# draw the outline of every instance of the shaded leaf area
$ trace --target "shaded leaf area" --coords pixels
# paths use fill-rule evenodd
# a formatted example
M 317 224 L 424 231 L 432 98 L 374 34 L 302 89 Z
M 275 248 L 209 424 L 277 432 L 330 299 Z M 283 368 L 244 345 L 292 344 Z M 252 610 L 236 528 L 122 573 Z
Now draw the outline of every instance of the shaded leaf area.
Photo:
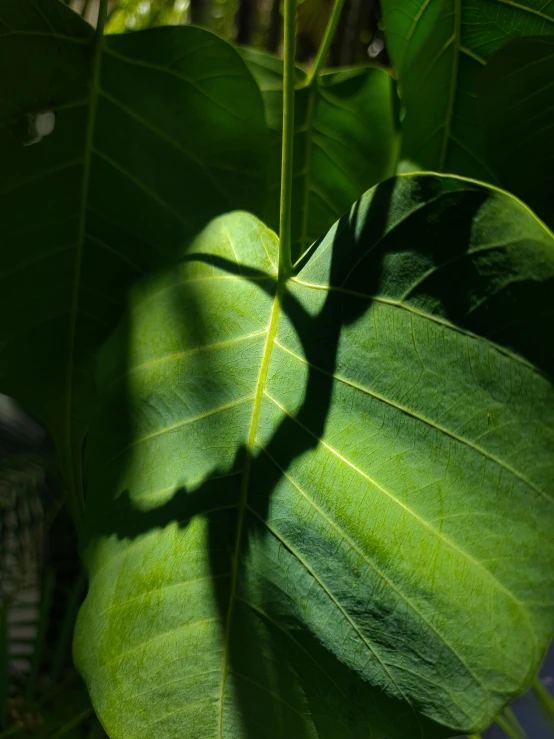
M 526 0 L 516 3 L 509 0 L 449 0 L 442 2 L 429 0 L 382 0 L 388 53 L 398 74 L 405 113 L 402 128 L 402 156 L 406 161 L 405 168 L 455 173 L 497 184 L 497 175 L 485 157 L 481 139 L 480 119 L 476 102 L 478 79 L 487 60 L 506 43 L 521 36 L 554 35 L 554 1 Z
M 438 737 L 480 730 L 532 679 L 552 635 L 554 447 L 553 346 L 543 338 L 552 320 L 554 241 L 544 225 L 513 197 L 460 178 L 429 176 L 393 178 L 368 193 L 313 248 L 296 275 L 285 283 L 276 279 L 277 239 L 252 216 L 238 212 L 213 221 L 191 245 L 179 265 L 134 289 L 129 314 L 103 350 L 99 371 L 103 407 L 86 446 L 87 528 L 82 544 L 91 584 L 76 627 L 75 657 L 100 717 L 112 739 L 131 737 L 317 737 L 321 739 Z
M 158 29 L 122 36 L 110 36 L 96 44 L 89 26 L 58 0 L 4 2 L 0 11 L 0 77 L 1 235 L 4 246 L 0 274 L 0 387 L 43 419 L 62 453 L 65 476 L 80 485 L 80 472 L 72 472 L 69 448 L 79 457 L 83 437 L 95 399 L 90 370 L 94 354 L 120 312 L 127 286 L 152 268 L 173 260 L 179 246 L 218 214 L 239 207 L 260 211 L 265 183 L 266 134 L 262 100 L 258 88 L 237 52 L 211 33 L 192 27 Z M 46 124 L 51 133 L 40 138 Z
M 554 37 L 533 37 L 517 39 L 506 45 L 489 60 L 479 81 L 478 102 L 482 122 L 486 156 L 502 186 L 519 196 L 533 208 L 550 226 L 554 225 Z
M 297 67 L 297 90 L 295 98 L 295 119 L 292 239 L 293 260 L 301 256 L 310 245 L 325 234 L 335 221 L 347 211 L 363 192 L 394 173 L 398 148 L 396 97 L 393 81 L 384 70 L 366 65 L 324 73 L 310 83 L 304 69 Z M 264 221 L 272 228 L 278 230 L 281 165 L 283 74 L 283 61 L 259 51 L 241 48 L 241 53 L 262 91 L 270 133 L 269 192 Z

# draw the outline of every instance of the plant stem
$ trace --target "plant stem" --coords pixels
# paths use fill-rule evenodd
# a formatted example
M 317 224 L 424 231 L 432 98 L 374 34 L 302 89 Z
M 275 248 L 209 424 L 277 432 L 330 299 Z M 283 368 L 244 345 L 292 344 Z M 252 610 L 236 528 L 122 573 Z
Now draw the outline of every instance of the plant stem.
M 553 697 L 542 683 L 539 677 L 536 677 L 533 682 L 532 687 L 543 709 L 554 719 L 554 699 Z
M 478 734 L 473 734 L 467 735 L 467 739 L 481 739 L 481 734 L 477 733 Z
M 313 142 L 312 141 L 311 130 L 317 102 L 318 92 L 316 83 L 320 72 L 324 64 L 339 21 L 344 2 L 344 0 L 335 0 L 327 26 L 311 72 L 305 84 L 309 88 L 308 93 L 307 109 L 305 124 L 306 135 L 305 158 L 304 169 L 306 173 L 304 178 L 302 218 L 301 224 L 299 250 L 294 255 L 295 262 L 300 258 L 309 244 L 308 239 L 308 229 L 311 163 Z
M 511 708 L 507 706 L 504 711 L 504 714 L 520 738 L 521 739 L 526 739 L 526 735 L 525 731 L 517 718 Z
M 56 732 L 51 735 L 50 739 L 58 739 L 66 734 L 85 720 L 93 714 L 93 708 L 89 708 L 84 711 L 73 718 L 69 721 Z
M 308 84 L 310 84 L 318 75 L 324 65 L 338 24 L 345 0 L 335 0 L 335 2 L 320 46 L 309 77 Z
M 498 715 L 495 721 L 498 725 L 510 739 L 520 739 L 519 735 L 512 726 L 510 722 L 505 718 L 501 715 Z
M 108 0 L 100 0 L 99 5 L 99 9 L 96 30 L 96 35 L 97 43 L 100 43 L 103 35 L 108 12 Z
M 283 94 L 283 129 L 281 183 L 280 210 L 280 225 L 279 276 L 285 279 L 292 273 L 291 246 L 292 203 L 293 148 L 294 140 L 294 112 L 295 76 L 296 20 L 296 0 L 285 0 L 284 25 L 284 71 Z

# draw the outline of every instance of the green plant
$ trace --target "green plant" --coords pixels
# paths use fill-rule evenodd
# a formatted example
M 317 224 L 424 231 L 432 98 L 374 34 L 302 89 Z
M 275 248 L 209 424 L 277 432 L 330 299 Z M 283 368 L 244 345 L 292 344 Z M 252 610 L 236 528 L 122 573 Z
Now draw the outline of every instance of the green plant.
M 53 434 L 89 580 L 89 591 L 78 618 L 73 652 L 100 720 L 111 739 L 262 737 L 438 737 L 482 730 L 532 681 L 553 633 L 554 349 L 548 340 L 554 276 L 554 235 L 524 202 L 488 182 L 507 165 L 486 142 L 495 110 L 465 130 L 465 115 L 476 115 L 477 74 L 460 59 L 478 63 L 471 23 L 488 13 L 490 0 L 456 1 L 453 14 L 440 2 L 383 2 L 389 51 L 399 77 L 403 158 L 443 172 L 392 175 L 399 145 L 394 85 L 385 71 L 367 68 L 320 74 L 343 3 L 337 1 L 311 74 L 295 68 L 295 0 L 285 0 L 285 62 L 237 49 L 197 27 L 164 28 L 104 37 L 105 0 L 96 32 L 56 0 L 6 0 L 0 7 L 0 103 L 4 261 L 0 316 L 2 388 L 37 413 Z M 500 2 L 497 21 L 481 28 L 487 58 L 517 33 L 548 34 L 554 23 L 533 1 L 528 8 Z M 507 85 L 493 86 L 503 100 L 507 131 L 519 131 Z M 480 140 L 479 171 L 470 139 L 459 148 L 462 133 Z M 544 136 L 545 158 L 553 155 L 552 141 Z M 516 24 L 518 12 L 534 22 Z

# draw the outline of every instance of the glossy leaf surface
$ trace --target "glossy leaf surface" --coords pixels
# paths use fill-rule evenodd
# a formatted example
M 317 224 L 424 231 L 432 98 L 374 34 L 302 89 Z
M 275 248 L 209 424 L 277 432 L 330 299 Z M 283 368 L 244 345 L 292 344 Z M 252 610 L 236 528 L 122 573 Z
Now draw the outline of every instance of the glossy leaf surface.
M 521 38 L 509 43 L 489 60 L 480 78 L 478 100 L 482 123 L 486 157 L 503 187 L 521 197 L 550 225 L 554 225 L 554 36 Z
M 402 127 L 402 158 L 407 161 L 405 168 L 455 173 L 494 183 L 498 178 L 484 156 L 476 97 L 479 76 L 487 60 L 507 42 L 520 36 L 554 34 L 554 1 L 526 0 L 517 3 L 505 0 L 382 0 L 388 53 L 398 73 L 405 114 Z
M 293 246 L 293 259 L 298 258 L 316 239 L 320 238 L 363 192 L 394 173 L 398 151 L 396 95 L 393 81 L 384 70 L 366 65 L 325 72 L 309 85 L 307 73 L 298 66 L 295 105 L 295 120 L 292 240 Z M 283 73 L 283 61 L 265 53 L 243 48 L 241 54 L 258 83 L 263 94 L 268 125 L 271 135 L 269 195 L 264 220 L 271 228 L 278 229 L 281 164 Z
M 75 656 L 110 739 L 162 737 L 199 739 L 288 737 L 330 739 L 437 737 L 479 730 L 489 724 L 505 703 L 531 681 L 552 635 L 554 583 L 552 529 L 554 522 L 554 346 L 544 340 L 552 321 L 554 237 L 523 204 L 506 194 L 462 179 L 431 176 L 393 178 L 365 195 L 313 250 L 295 278 L 276 281 L 277 238 L 254 217 L 240 212 L 214 220 L 187 250 L 180 265 L 134 289 L 131 312 L 104 348 L 99 372 L 103 410 L 87 446 L 88 530 L 82 545 L 92 583 L 76 627 Z
M 150 268 L 173 259 L 181 245 L 213 217 L 238 206 L 259 212 L 265 184 L 266 135 L 262 100 L 258 88 L 236 51 L 212 34 L 196 28 L 167 28 L 120 36 L 109 36 L 96 46 L 91 28 L 58 0 L 9 0 L 0 6 L 0 176 L 2 259 L 0 274 L 0 391 L 13 395 L 47 424 L 64 456 L 63 464 L 67 479 L 75 475 L 77 487 L 81 473 L 71 471 L 70 446 L 79 457 L 82 438 L 95 400 L 89 369 L 96 349 L 109 331 L 124 301 L 126 287 Z

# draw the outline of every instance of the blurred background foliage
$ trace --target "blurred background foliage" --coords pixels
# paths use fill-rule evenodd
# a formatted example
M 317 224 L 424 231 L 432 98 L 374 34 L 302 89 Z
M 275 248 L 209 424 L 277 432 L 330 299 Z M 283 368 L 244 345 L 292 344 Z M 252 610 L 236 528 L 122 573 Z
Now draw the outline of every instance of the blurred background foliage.
M 279 54 L 282 34 L 282 0 L 120 0 L 110 4 L 106 29 L 108 33 L 121 33 L 165 25 L 195 24 L 208 28 L 229 41 Z M 387 60 L 384 48 L 379 0 L 346 0 L 339 28 L 329 55 L 328 64 L 334 67 L 362 63 L 371 60 L 386 65 Z M 332 6 L 332 0 L 299 0 L 298 17 L 297 60 L 309 66 L 321 41 Z M 68 4 L 90 22 L 95 23 L 98 10 L 97 0 L 66 0 Z

